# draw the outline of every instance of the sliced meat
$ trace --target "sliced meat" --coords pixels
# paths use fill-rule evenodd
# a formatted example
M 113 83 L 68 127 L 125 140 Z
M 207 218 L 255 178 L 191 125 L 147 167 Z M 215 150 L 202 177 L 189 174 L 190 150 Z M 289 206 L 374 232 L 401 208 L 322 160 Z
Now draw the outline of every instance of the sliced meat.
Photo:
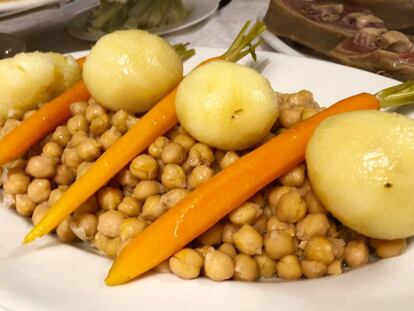
M 389 29 L 399 29 L 414 28 L 414 0 L 345 0 L 344 2 L 355 5 L 362 6 L 369 9 L 377 16 L 383 20 Z
M 402 53 L 410 51 L 412 49 L 413 45 L 412 43 L 406 35 L 400 32 L 396 31 L 390 31 L 383 33 L 377 40 L 379 48 L 399 53 Z

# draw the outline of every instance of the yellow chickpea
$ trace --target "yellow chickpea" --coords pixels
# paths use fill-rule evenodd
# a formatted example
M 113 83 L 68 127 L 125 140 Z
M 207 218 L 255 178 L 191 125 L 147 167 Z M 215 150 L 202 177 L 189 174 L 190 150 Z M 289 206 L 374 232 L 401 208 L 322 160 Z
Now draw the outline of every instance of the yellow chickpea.
M 51 191 L 51 187 L 50 183 L 48 179 L 34 179 L 29 185 L 27 189 L 27 194 L 29 199 L 35 203 L 40 203 L 49 199 L 49 196 Z
M 341 260 L 335 260 L 329 265 L 328 265 L 326 273 L 329 275 L 338 275 L 342 273 L 342 265 Z
M 169 260 L 169 267 L 172 272 L 178 276 L 183 279 L 193 279 L 198 277 L 204 262 L 203 257 L 196 251 L 190 248 L 184 248 L 178 252 L 173 256 Z
M 294 280 L 298 279 L 303 275 L 301 265 L 298 259 L 295 255 L 288 255 L 283 257 L 278 261 L 276 265 L 277 275 L 281 278 L 287 280 Z
M 301 198 L 297 191 L 290 191 L 282 196 L 276 209 L 276 216 L 282 221 L 289 223 L 296 223 L 300 221 L 306 214 L 306 203 Z
M 258 265 L 259 271 L 260 276 L 264 278 L 269 278 L 275 275 L 276 271 L 276 261 L 274 260 L 269 256 L 265 253 L 261 254 L 263 255 L 256 255 L 254 258 L 256 261 Z
M 36 178 L 49 178 L 55 175 L 56 163 L 53 159 L 41 155 L 39 156 L 35 156 L 31 158 L 30 159 L 27 164 L 26 168 L 26 172 L 30 175 Z
M 284 187 L 274 187 L 269 190 L 268 194 L 268 198 L 269 204 L 273 214 L 277 213 L 276 212 L 276 209 L 279 203 L 281 197 L 285 194 L 289 192 L 294 188 L 290 187 L 282 186 Z
M 59 239 L 60 239 L 66 242 L 71 242 L 77 240 L 77 236 L 73 233 L 71 228 L 70 226 L 69 219 L 67 218 L 61 222 L 56 228 L 56 233 Z
M 161 180 L 164 186 L 169 189 L 180 188 L 186 188 L 187 184 L 186 180 L 186 176 L 185 172 L 182 167 L 176 164 L 167 164 L 162 171 Z
M 66 189 L 63 187 L 58 187 L 60 188 L 53 189 L 50 193 L 48 200 L 48 202 L 49 206 L 53 206 L 61 197 L 67 189 Z
M 67 126 L 58 126 L 55 130 L 52 136 L 53 140 L 63 147 L 67 145 L 71 138 L 71 135 L 69 131 L 68 130 Z
M 251 226 L 245 223 L 237 232 L 233 233 L 232 239 L 234 244 L 239 251 L 245 254 L 250 255 L 262 254 L 263 240 L 262 236 Z
M 139 180 L 138 178 L 134 176 L 130 170 L 126 168 L 125 168 L 119 173 L 118 173 L 116 177 L 116 181 L 120 183 L 123 186 L 131 187 L 135 187 L 138 184 Z
M 65 148 L 62 155 L 62 163 L 68 167 L 72 169 L 76 170 L 76 169 L 82 161 L 82 159 L 79 155 L 77 149 L 72 147 Z
M 94 195 L 89 198 L 83 203 L 75 210 L 74 214 L 94 213 L 95 213 L 98 211 L 99 207 L 98 198 L 97 200 L 97 195 Z
M 78 146 L 83 143 L 84 140 L 88 138 L 88 134 L 84 131 L 77 131 L 79 132 L 74 133 L 72 137 L 71 138 L 70 142 L 68 143 L 68 147 L 76 148 Z
M 273 216 L 268 219 L 266 229 L 267 227 L 267 231 L 276 230 L 280 230 L 289 231 L 291 230 L 293 226 L 292 225 L 285 222 L 281 222 L 277 217 L 278 216 Z
M 267 216 L 263 214 L 252 224 L 253 228 L 261 234 L 263 235 L 266 231 L 266 227 L 268 220 Z
M 93 161 L 97 159 L 101 154 L 101 146 L 95 139 L 91 138 L 85 138 L 77 147 L 77 151 L 80 157 L 81 158 L 86 161 Z
M 51 142 L 46 143 L 43 148 L 42 151 L 44 155 L 50 158 L 60 158 L 63 152 L 63 149 L 61 145 L 54 141 L 49 141 Z
M 165 187 L 161 184 L 158 182 L 154 180 L 145 180 L 147 181 L 142 181 L 137 184 L 134 190 L 133 194 L 135 198 L 142 201 L 146 200 L 149 196 L 160 194 L 164 192 L 165 192 Z
M 131 173 L 136 177 L 142 180 L 148 180 L 153 179 L 157 176 L 158 170 L 158 164 L 156 160 L 151 156 L 146 154 L 144 154 L 137 156 L 131 163 L 129 168 L 130 168 Z
M 72 115 L 74 115 L 80 113 L 85 113 L 86 109 L 88 105 L 89 104 L 85 101 L 78 101 L 71 104 L 70 105 L 70 110 Z
M 168 144 L 163 148 L 163 150 L 161 154 L 161 159 L 162 159 L 164 163 L 169 164 L 167 163 L 174 164 L 179 164 L 183 163 L 186 159 L 186 150 L 179 144 L 173 142 Z
M 188 158 L 187 161 L 190 167 L 195 167 L 202 164 L 209 166 L 211 165 L 211 164 L 214 160 L 214 154 L 211 149 L 211 148 L 204 144 L 200 143 L 196 143 L 196 144 L 192 146 L 189 152 Z
M 179 134 L 174 137 L 173 142 L 180 145 L 180 146 L 184 148 L 184 150 L 189 151 L 191 147 L 195 144 L 195 140 L 190 136 L 185 134 Z
M 54 176 L 53 179 L 58 185 L 70 185 L 74 180 L 76 176 L 76 174 L 67 166 L 63 164 L 56 166 L 56 171 Z
M 228 153 L 227 151 L 222 159 L 221 158 L 220 164 L 220 168 L 223 169 L 224 169 L 232 164 L 237 161 L 240 157 L 236 152 L 232 151 L 228 151 Z
M 198 187 L 204 183 L 214 175 L 214 170 L 211 168 L 205 165 L 198 165 L 200 166 L 195 167 L 190 174 L 188 179 L 188 183 L 191 189 L 194 189 Z
M 12 174 L 7 180 L 4 184 L 3 187 L 5 193 L 14 195 L 19 194 L 25 194 L 27 191 L 28 187 L 30 183 L 30 177 L 24 174 Z
M 121 241 L 125 242 L 129 239 L 133 238 L 141 232 L 147 227 L 147 223 L 142 219 L 134 217 L 130 217 L 132 218 L 128 218 L 124 219 L 120 227 L 120 235 Z
M 236 225 L 251 224 L 261 215 L 262 211 L 259 205 L 251 202 L 246 202 L 231 212 L 228 216 L 230 221 Z
M 162 201 L 160 196 L 158 195 L 152 195 L 154 196 L 149 196 L 145 201 L 143 206 L 141 216 L 145 219 L 150 221 L 154 221 L 167 211 L 167 207 Z
M 305 200 L 308 212 L 309 213 L 318 213 L 327 214 L 328 212 L 325 208 L 320 201 L 313 192 L 314 191 L 310 191 L 304 195 L 304 200 Z
M 321 237 L 312 237 L 308 242 L 305 247 L 304 252 L 305 259 L 311 261 L 317 261 L 322 263 L 328 265 L 333 262 L 335 258 L 332 244 L 327 238 Z
M 115 210 L 117 207 L 121 202 L 123 198 L 123 195 L 121 190 L 117 188 L 111 187 L 104 187 L 98 191 L 98 200 L 99 204 L 103 210 Z
M 233 277 L 235 271 L 235 267 L 232 258 L 225 254 L 219 251 L 213 250 L 208 252 L 205 256 L 204 268 L 206 276 L 211 279 L 217 281 L 223 281 L 229 279 Z
M 155 158 L 160 159 L 163 151 L 165 147 L 169 144 L 169 140 L 167 137 L 161 136 L 160 136 L 150 145 L 148 149 L 148 153 Z
M 273 259 L 278 259 L 291 254 L 296 251 L 296 244 L 294 238 L 290 234 L 285 231 L 277 230 L 268 231 L 264 237 L 264 248 L 267 254 Z
M 209 229 L 197 238 L 198 242 L 204 245 L 217 245 L 221 243 L 222 241 L 222 236 L 224 227 L 222 224 L 218 223 Z
M 381 258 L 387 258 L 397 256 L 401 254 L 407 247 L 407 240 L 405 239 L 387 240 L 376 240 L 372 239 L 371 238 L 370 243 L 374 248 L 376 252 L 376 255 Z
M 98 219 L 96 215 L 89 213 L 80 214 L 71 216 L 69 223 L 72 231 L 80 240 L 84 241 L 88 241 L 92 240 L 95 235 L 97 231 L 98 223 Z
M 94 119 L 106 114 L 106 110 L 96 102 L 92 102 L 90 101 L 88 106 L 87 106 L 85 110 L 85 114 L 86 120 L 90 122 Z
M 233 243 L 233 234 L 238 231 L 238 227 L 230 223 L 226 223 L 224 226 L 223 230 L 223 234 L 222 238 L 223 242 L 231 244 Z
M 283 127 L 287 128 L 291 128 L 292 127 L 301 121 L 301 111 L 298 111 L 294 109 L 281 109 L 280 111 L 279 120 Z
M 125 215 L 120 212 L 113 210 L 109 210 L 99 215 L 98 222 L 97 230 L 101 233 L 108 237 L 113 238 L 119 236 L 120 232 L 121 225 L 125 218 L 126 218 Z
M 164 204 L 169 208 L 173 207 L 174 206 L 183 199 L 190 193 L 188 190 L 184 189 L 173 189 L 169 191 L 161 196 L 161 199 Z
M 327 269 L 326 265 L 320 262 L 316 261 L 311 261 L 303 260 L 301 263 L 303 273 L 306 278 L 317 278 L 322 276 L 326 273 Z
M 77 180 L 85 174 L 93 164 L 93 162 L 83 162 L 77 167 L 76 172 L 76 178 Z
M 118 110 L 112 117 L 112 119 L 111 121 L 112 125 L 116 127 L 118 131 L 122 133 L 126 133 L 128 130 L 127 122 L 130 115 L 131 114 L 126 111 L 121 109 L 122 110 Z
M 348 242 L 345 248 L 344 255 L 344 259 L 348 266 L 352 267 L 356 267 L 364 264 L 368 262 L 369 256 L 369 250 L 364 240 L 353 240 L 349 242 Z
M 300 187 L 304 184 L 305 180 L 305 166 L 303 165 L 299 165 L 289 172 L 279 178 L 280 183 L 284 186 L 296 187 Z
M 36 204 L 31 200 L 30 200 L 26 194 L 17 194 L 15 199 L 16 209 L 19 214 L 23 216 L 30 217 L 33 213 L 36 206 Z
M 260 275 L 259 268 L 257 262 L 251 257 L 247 255 L 243 254 L 239 254 L 234 257 L 235 272 L 234 275 L 234 279 L 238 280 L 247 281 L 254 281 L 258 279 Z
M 234 258 L 237 254 L 237 252 L 235 248 L 232 244 L 228 243 L 224 243 L 217 249 L 220 251 L 225 254 L 226 254 L 232 258 Z
M 93 134 L 97 136 L 99 136 L 101 135 L 110 128 L 110 122 L 111 122 L 110 118 L 107 114 L 103 114 L 101 115 L 96 117 L 89 122 L 91 122 L 90 124 L 89 131 Z
M 118 206 L 118 211 L 119 211 L 126 215 L 131 217 L 133 216 L 137 216 L 141 213 L 142 207 L 142 203 L 135 198 L 131 196 L 125 196 L 121 202 Z
M 316 213 L 312 214 L 307 214 L 301 221 L 297 223 L 296 228 L 297 237 L 301 240 L 308 240 L 315 236 L 325 236 L 327 233 L 330 225 L 328 219 L 326 215 L 321 213 Z
M 37 225 L 43 218 L 47 212 L 49 208 L 47 202 L 44 202 L 36 206 L 32 215 L 32 221 L 34 225 Z
M 103 148 L 106 150 L 116 141 L 123 135 L 114 127 L 111 127 L 111 128 L 107 130 L 100 136 L 99 141 Z
M 69 133 L 73 135 L 74 134 L 79 131 L 87 131 L 89 125 L 87 120 L 83 114 L 77 114 L 73 116 L 67 121 L 67 126 Z

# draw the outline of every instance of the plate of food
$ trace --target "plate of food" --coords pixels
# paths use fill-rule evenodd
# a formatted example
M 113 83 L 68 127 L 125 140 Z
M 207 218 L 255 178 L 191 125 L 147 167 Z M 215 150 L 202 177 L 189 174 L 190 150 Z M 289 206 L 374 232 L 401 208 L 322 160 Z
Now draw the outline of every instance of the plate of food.
M 159 35 L 163 35 L 184 29 L 202 21 L 211 16 L 218 8 L 219 4 L 219 0 L 208 1 L 192 0 L 181 0 L 167 1 L 163 0 L 153 1 L 134 1 L 126 3 L 113 3 L 105 0 L 97 7 L 91 10 L 86 11 L 74 17 L 70 22 L 68 26 L 68 30 L 71 35 L 80 39 L 94 42 L 104 35 L 117 29 L 143 29 Z
M 414 79 L 413 48 L 413 35 L 414 24 L 411 17 L 414 13 L 414 3 L 404 1 L 380 1 L 376 0 L 366 1 L 326 1 L 314 0 L 310 1 L 296 0 L 272 0 L 264 19 L 269 31 L 264 36 L 265 41 L 278 51 L 292 55 L 299 54 L 306 56 L 320 57 L 351 66 L 382 74 L 403 81 Z
M 126 30 L 103 36 L 92 49 L 67 56 L 54 53 L 27 53 L 0 62 L 1 107 L 0 161 L 3 173 L 0 217 L 0 310 L 123 310 L 179 308 L 185 310 L 237 309 L 244 310 L 282 308 L 292 310 L 364 310 L 369 306 L 385 309 L 411 310 L 414 249 L 408 238 L 414 234 L 414 211 L 412 206 L 414 115 L 411 106 L 398 107 L 413 102 L 413 83 L 402 84 L 386 77 L 324 61 L 267 52 L 254 52 L 255 38 L 265 29 L 258 23 L 249 30 L 245 26 L 229 50 L 198 47 L 194 56 L 182 62 L 189 52 L 181 47 L 175 49 L 159 37 L 142 31 Z M 398 112 L 377 111 L 387 106 Z M 242 57 L 253 53 L 256 62 Z
M 60 0 L 1 0 L 0 3 L 0 12 L 17 11 L 34 8 L 37 7 L 49 4 L 58 3 L 62 1 Z

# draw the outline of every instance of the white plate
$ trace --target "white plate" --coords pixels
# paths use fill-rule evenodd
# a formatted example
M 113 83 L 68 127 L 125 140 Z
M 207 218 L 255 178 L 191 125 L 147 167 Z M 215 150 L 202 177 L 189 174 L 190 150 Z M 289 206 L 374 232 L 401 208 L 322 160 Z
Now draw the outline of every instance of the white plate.
M 275 51 L 288 55 L 297 56 L 305 56 L 304 54 L 299 52 L 291 46 L 289 45 L 277 36 L 272 33 L 269 31 L 265 31 L 261 36 L 268 45 L 272 47 Z
M 17 11 L 34 8 L 48 4 L 56 3 L 62 1 L 60 0 L 8 0 L 10 1 L 0 2 L 0 12 L 13 11 Z
M 152 274 L 123 286 L 111 288 L 105 286 L 103 280 L 111 264 L 110 260 L 60 242 L 52 236 L 48 236 L 28 246 L 22 246 L 21 241 L 31 226 L 29 222 L 11 210 L 0 208 L 0 309 L 25 311 L 56 310 L 62 311 L 103 310 L 181 310 L 201 311 L 224 310 L 305 310 L 309 311 L 334 310 L 400 310 L 413 310 L 414 276 L 414 248 L 411 244 L 408 251 L 402 256 L 380 261 L 338 276 L 293 282 L 249 283 L 233 281 L 219 283 L 203 278 L 186 282 L 171 274 Z M 319 103 L 325 106 L 345 97 L 361 92 L 375 92 L 398 82 L 367 72 L 322 61 L 263 52 L 258 52 L 259 66 L 277 91 L 293 92 L 303 89 L 311 89 Z M 206 58 L 222 54 L 222 50 L 210 48 L 196 48 L 197 55 L 188 61 L 185 66 L 187 71 Z
M 178 31 L 189 27 L 206 19 L 216 12 L 218 8 L 220 0 L 183 0 L 183 4 L 189 11 L 188 16 L 182 21 L 180 23 L 168 25 L 163 27 L 148 29 L 148 31 L 159 35 L 163 35 Z M 89 10 L 74 17 L 70 22 L 68 26 L 68 30 L 71 35 L 82 40 L 91 41 L 93 42 L 98 40 L 100 36 L 96 36 L 85 31 L 85 27 L 89 19 L 91 10 Z

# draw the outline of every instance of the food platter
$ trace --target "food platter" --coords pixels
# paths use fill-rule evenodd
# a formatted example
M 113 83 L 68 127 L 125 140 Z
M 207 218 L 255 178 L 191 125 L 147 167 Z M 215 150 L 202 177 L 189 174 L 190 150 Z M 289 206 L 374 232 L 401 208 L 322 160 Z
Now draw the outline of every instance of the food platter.
M 218 0 L 205 1 L 195 0 L 184 0 L 183 3 L 185 7 L 189 10 L 189 15 L 184 20 L 179 23 L 151 29 L 147 29 L 152 33 L 160 35 L 164 35 L 181 30 L 185 29 L 206 19 L 217 11 L 219 4 Z M 90 33 L 85 30 L 91 11 L 89 10 L 74 17 L 68 25 L 68 30 L 71 35 L 79 39 L 93 42 L 99 39 L 99 36 Z
M 219 283 L 203 278 L 186 282 L 171 274 L 150 274 L 129 284 L 113 288 L 104 285 L 103 279 L 110 265 L 110 260 L 83 249 L 59 242 L 55 237 L 49 236 L 27 246 L 21 246 L 21 239 L 31 226 L 28 220 L 20 218 L 13 210 L 0 207 L 0 310 L 88 310 L 92 309 L 107 310 L 119 309 L 126 310 L 162 310 L 176 306 L 183 310 L 197 310 L 227 309 L 249 310 L 279 307 L 291 310 L 322 310 L 326 309 L 343 310 L 363 310 L 374 304 L 384 309 L 411 310 L 414 272 L 413 264 L 414 250 L 412 244 L 402 256 L 380 261 L 338 276 L 294 282 L 270 282 L 248 283 L 233 281 Z M 258 52 L 258 63 L 247 62 L 262 72 L 269 80 L 275 90 L 283 92 L 295 92 L 302 89 L 311 89 L 320 105 L 327 106 L 340 99 L 361 92 L 375 92 L 383 88 L 394 85 L 396 81 L 363 71 L 322 61 L 264 52 Z M 222 53 L 222 50 L 210 48 L 196 48 L 197 55 L 186 62 L 185 68 L 187 72 L 202 60 Z M 87 52 L 79 52 L 72 55 L 79 58 Z M 414 116 L 413 111 L 406 111 L 407 115 Z
M 61 2 L 61 0 L 11 0 L 7 1 L 4 1 L 0 2 L 0 12 L 23 10 L 41 6 L 45 5 L 50 4 Z

